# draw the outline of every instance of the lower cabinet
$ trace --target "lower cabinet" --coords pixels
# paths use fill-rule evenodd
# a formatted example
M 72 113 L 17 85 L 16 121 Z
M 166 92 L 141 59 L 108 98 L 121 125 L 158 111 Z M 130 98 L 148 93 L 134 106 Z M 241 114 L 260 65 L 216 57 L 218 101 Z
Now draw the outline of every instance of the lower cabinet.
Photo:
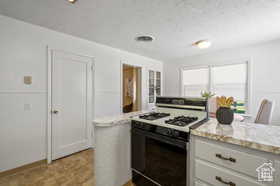
M 190 166 L 191 175 L 190 182 L 190 186 L 280 186 L 280 156 L 272 153 L 268 153 L 247 148 L 218 141 L 191 135 Z M 272 181 L 259 181 L 260 176 L 270 177 L 270 171 L 272 171 Z
M 200 179 L 206 182 L 216 186 L 222 185 L 237 186 L 263 186 L 264 184 L 258 182 L 253 179 L 246 176 L 241 175 L 222 167 L 217 166 L 213 164 L 203 161 L 199 160 L 195 160 L 195 172 L 196 178 Z
M 207 184 L 197 180 L 195 182 L 195 186 L 211 186 Z
M 255 154 L 248 154 L 247 152 L 243 152 L 239 150 L 235 150 L 226 146 L 211 143 L 211 141 L 207 141 L 197 140 L 195 142 L 195 154 L 196 158 L 210 162 L 223 167 L 231 169 L 242 174 L 243 174 L 257 178 L 257 174 L 256 169 L 260 166 L 267 162 L 269 160 L 265 157 L 259 156 Z

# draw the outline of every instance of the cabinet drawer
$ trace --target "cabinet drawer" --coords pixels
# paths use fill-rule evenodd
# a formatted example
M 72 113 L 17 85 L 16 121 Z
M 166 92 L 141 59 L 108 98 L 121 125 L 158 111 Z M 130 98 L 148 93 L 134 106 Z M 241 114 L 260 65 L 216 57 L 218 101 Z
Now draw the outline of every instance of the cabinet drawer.
M 226 186 L 226 185 L 230 186 L 230 184 L 226 184 L 230 182 L 234 183 L 231 185 L 240 186 L 264 186 L 266 185 L 250 178 L 226 169 L 221 167 L 216 166 L 210 163 L 205 162 L 201 160 L 196 160 L 195 163 L 195 172 L 196 178 L 197 178 L 210 184 L 216 186 Z
M 196 140 L 195 143 L 196 148 L 195 152 L 195 156 L 200 159 L 202 159 L 211 162 L 215 164 L 220 165 L 245 174 L 255 177 L 257 177 L 257 174 L 256 169 L 264 163 L 267 162 L 267 159 L 244 152 L 236 151 L 238 150 L 233 150 L 228 147 L 211 143 L 212 142 L 207 142 L 200 140 Z
M 195 180 L 195 186 L 210 186 L 205 183 L 201 183 L 203 182 L 197 180 L 196 182 Z

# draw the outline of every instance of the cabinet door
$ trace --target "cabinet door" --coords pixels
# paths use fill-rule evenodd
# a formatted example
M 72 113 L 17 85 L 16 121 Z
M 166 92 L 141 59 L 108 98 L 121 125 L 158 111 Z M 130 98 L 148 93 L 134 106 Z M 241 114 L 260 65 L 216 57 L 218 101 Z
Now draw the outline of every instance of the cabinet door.
M 161 94 L 161 72 L 157 71 L 158 72 L 150 70 L 149 71 L 149 103 L 155 103 L 156 99 L 156 96 L 160 96 Z
M 222 167 L 220 167 L 202 160 L 196 159 L 195 162 L 195 174 L 197 179 L 210 183 L 210 185 L 221 186 L 227 185 L 246 186 L 263 186 L 267 185 L 266 183 L 258 182 L 255 178 L 251 178 L 238 173 L 234 172 Z
M 149 72 L 149 103 L 154 103 L 155 101 L 155 72 L 151 70 Z
M 209 185 L 205 183 L 201 183 L 203 182 L 197 180 L 196 182 L 195 180 L 195 186 L 209 186 Z
M 156 96 L 160 96 L 161 94 L 161 72 L 156 72 Z
M 263 157 L 253 154 L 249 154 L 245 152 L 234 150 L 233 150 L 228 146 L 219 144 L 221 145 L 214 144 L 209 141 L 196 140 L 195 143 L 196 149 L 195 156 L 200 159 L 214 163 L 214 164 L 222 166 L 248 175 L 253 177 L 257 177 L 257 174 L 256 169 L 268 160 Z M 227 159 L 225 160 L 224 158 L 233 158 L 231 159 L 235 161 L 230 161 Z

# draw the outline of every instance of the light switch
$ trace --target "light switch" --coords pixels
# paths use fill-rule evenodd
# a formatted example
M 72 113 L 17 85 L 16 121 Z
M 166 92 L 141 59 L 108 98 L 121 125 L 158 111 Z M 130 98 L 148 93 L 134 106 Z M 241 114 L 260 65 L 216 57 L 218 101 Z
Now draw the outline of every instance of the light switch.
M 28 85 L 32 84 L 32 76 L 24 76 L 24 84 Z

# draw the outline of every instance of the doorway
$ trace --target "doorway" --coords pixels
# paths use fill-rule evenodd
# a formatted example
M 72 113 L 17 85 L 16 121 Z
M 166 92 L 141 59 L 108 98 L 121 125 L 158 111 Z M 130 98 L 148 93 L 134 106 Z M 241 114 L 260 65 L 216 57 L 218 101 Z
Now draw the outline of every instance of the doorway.
M 123 113 L 127 113 L 131 112 L 140 111 L 141 109 L 141 94 L 142 90 L 141 83 L 141 67 L 132 66 L 132 65 L 123 64 L 122 68 L 123 80 L 122 78 L 123 84 L 123 88 L 122 93 L 123 91 L 123 100 L 122 107 Z

